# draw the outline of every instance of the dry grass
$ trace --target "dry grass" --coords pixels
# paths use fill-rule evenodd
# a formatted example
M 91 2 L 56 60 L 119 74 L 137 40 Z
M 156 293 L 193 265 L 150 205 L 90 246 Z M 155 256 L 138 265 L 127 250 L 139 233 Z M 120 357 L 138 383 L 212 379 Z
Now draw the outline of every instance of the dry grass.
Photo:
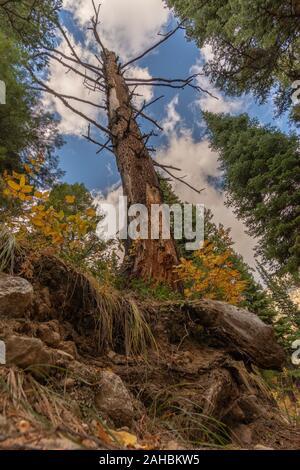
M 153 429 L 160 428 L 162 436 L 165 433 L 184 445 L 187 448 L 191 447 L 212 448 L 224 448 L 230 446 L 231 438 L 225 425 L 218 420 L 204 414 L 199 404 L 186 396 L 182 393 L 182 389 L 195 384 L 183 383 L 163 388 L 156 394 L 149 409 L 149 413 L 152 418 L 152 423 Z
M 0 228 L 0 272 L 7 271 L 13 274 L 15 263 L 16 257 L 20 249 L 16 239 L 15 235 L 9 231 L 3 224 Z
M 292 370 L 284 369 L 282 373 L 271 371 L 263 371 L 262 373 L 266 387 L 268 388 L 269 392 L 273 397 L 281 411 L 281 414 L 285 421 L 289 423 L 292 427 L 298 428 L 300 424 L 300 374 L 298 370 Z
M 99 353 L 101 353 L 110 349 L 118 351 L 126 355 L 145 356 L 149 347 L 156 348 L 156 344 L 147 319 L 147 313 L 131 294 L 118 291 L 111 285 L 102 283 L 90 274 L 64 262 L 56 256 L 40 256 L 34 270 L 38 274 L 37 281 L 48 285 L 48 278 L 55 279 L 55 283 L 51 286 L 53 297 L 58 292 L 63 292 L 64 298 L 60 310 L 61 314 L 67 318 L 83 336 L 87 330 Z
M 142 308 L 133 297 L 129 295 L 125 295 L 108 285 L 100 285 L 94 278 L 85 275 L 84 280 L 86 287 L 83 291 L 87 294 L 86 303 L 94 303 L 93 314 L 96 325 L 96 334 L 99 351 L 103 351 L 106 348 L 120 348 L 128 356 L 146 356 L 148 348 L 157 348 L 156 343 L 149 324 L 146 319 L 146 315 Z

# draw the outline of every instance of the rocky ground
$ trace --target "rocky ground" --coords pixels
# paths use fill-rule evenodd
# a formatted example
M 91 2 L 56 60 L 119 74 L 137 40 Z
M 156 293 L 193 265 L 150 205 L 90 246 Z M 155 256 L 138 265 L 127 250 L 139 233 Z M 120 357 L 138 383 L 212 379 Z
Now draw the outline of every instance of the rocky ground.
M 280 369 L 284 362 L 283 352 L 274 339 L 272 331 L 249 312 L 241 311 L 217 302 L 205 302 L 194 304 L 144 304 L 131 294 L 101 289 L 88 277 L 79 273 L 55 258 L 46 256 L 34 260 L 29 274 L 22 272 L 23 278 L 0 274 L 0 338 L 6 346 L 6 363 L 0 366 L 0 449 L 113 449 L 117 448 L 170 449 L 208 448 L 289 449 L 300 448 L 300 432 L 289 426 L 257 371 L 257 367 Z

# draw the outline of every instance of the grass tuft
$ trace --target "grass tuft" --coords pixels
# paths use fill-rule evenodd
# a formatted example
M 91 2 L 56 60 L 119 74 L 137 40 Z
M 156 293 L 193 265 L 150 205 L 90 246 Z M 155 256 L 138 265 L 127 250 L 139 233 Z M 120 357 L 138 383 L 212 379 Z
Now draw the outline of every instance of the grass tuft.
M 17 242 L 15 235 L 8 230 L 5 226 L 1 226 L 0 229 L 0 272 L 7 271 L 12 274 L 14 270 L 16 256 L 20 249 Z

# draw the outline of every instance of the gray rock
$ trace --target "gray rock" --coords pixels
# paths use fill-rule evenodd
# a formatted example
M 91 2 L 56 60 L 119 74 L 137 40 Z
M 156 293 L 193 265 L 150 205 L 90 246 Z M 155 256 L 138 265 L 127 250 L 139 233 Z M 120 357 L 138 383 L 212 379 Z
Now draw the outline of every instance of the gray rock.
M 8 365 L 14 365 L 21 368 L 25 369 L 31 367 L 35 370 L 40 370 L 46 367 L 51 364 L 51 355 L 46 346 L 40 339 L 12 335 L 8 337 L 5 341 L 6 345 L 6 361 Z
M 12 318 L 23 317 L 27 309 L 31 305 L 33 298 L 33 288 L 31 284 L 23 278 L 11 276 L 1 273 L 0 274 L 0 315 L 6 316 Z
M 213 335 L 219 337 L 229 345 L 232 350 L 249 357 L 249 359 L 260 368 L 281 370 L 286 360 L 286 355 L 284 350 L 277 342 L 272 327 L 263 323 L 258 316 L 244 309 L 233 306 L 223 302 L 215 301 L 204 299 L 204 300 L 192 302 L 187 302 L 185 306 L 192 320 L 195 320 L 203 326 L 212 331 Z
M 131 426 L 134 416 L 134 410 L 132 400 L 130 395 L 123 382 L 119 376 L 110 371 L 104 371 L 101 372 L 100 390 L 95 397 L 95 404 L 97 409 L 102 412 L 112 420 L 116 426 L 120 427 L 125 426 Z

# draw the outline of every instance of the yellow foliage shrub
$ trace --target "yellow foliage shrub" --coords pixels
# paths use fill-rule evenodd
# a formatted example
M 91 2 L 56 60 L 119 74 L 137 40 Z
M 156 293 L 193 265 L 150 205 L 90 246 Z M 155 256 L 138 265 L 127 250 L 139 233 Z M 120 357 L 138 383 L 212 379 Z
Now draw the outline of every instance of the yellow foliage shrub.
M 221 253 L 217 250 L 213 243 L 206 241 L 203 248 L 195 252 L 191 260 L 182 258 L 181 263 L 176 269 L 180 280 L 185 284 L 185 294 L 187 298 L 203 297 L 211 299 L 226 301 L 234 305 L 239 304 L 243 299 L 243 293 L 247 286 L 247 282 L 242 280 L 240 272 L 235 269 L 230 259 L 232 252 L 230 248 Z
M 31 166 L 27 164 L 24 167 L 25 173 L 12 172 L 12 174 L 5 172 L 3 176 L 4 185 L 3 194 L 8 198 L 20 201 L 22 204 L 22 215 L 9 222 L 15 228 L 19 228 L 20 232 L 28 231 L 29 233 L 36 232 L 44 237 L 52 244 L 60 246 L 66 244 L 74 247 L 79 244 L 90 231 L 96 229 L 96 213 L 93 208 L 89 208 L 82 212 L 68 217 L 62 210 L 58 212 L 52 206 L 48 207 L 47 202 L 51 193 L 35 190 L 33 185 L 29 184 L 29 175 L 32 175 L 38 171 L 38 165 L 35 161 L 31 161 Z M 75 200 L 75 196 L 66 196 L 66 203 L 70 204 L 74 204 Z

